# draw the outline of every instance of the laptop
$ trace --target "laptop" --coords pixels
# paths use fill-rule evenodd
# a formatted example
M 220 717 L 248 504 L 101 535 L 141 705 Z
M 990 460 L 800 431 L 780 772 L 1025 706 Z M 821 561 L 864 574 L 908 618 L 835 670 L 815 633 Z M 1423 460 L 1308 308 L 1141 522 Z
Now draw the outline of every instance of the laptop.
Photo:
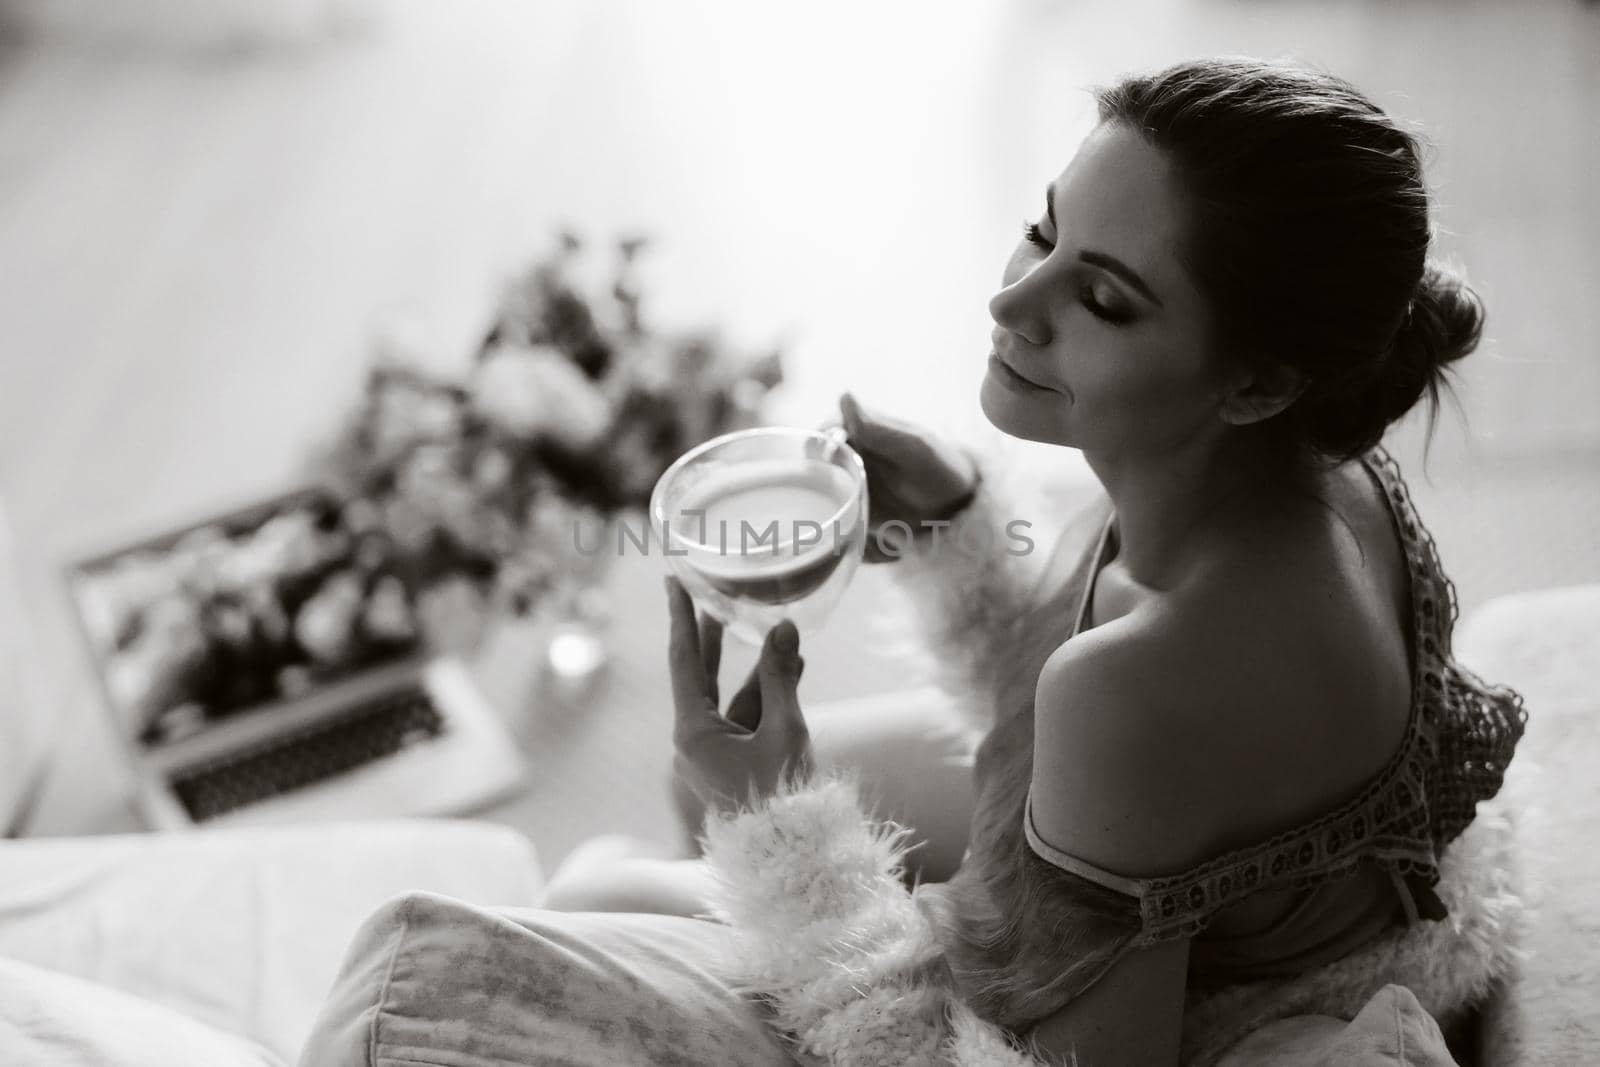
M 523 790 L 527 768 L 513 740 L 460 658 L 427 650 L 417 600 L 424 576 L 375 519 L 323 488 L 310 486 L 97 554 L 67 568 L 71 599 L 96 667 L 108 712 L 138 774 L 141 806 L 151 826 L 165 829 L 465 813 Z

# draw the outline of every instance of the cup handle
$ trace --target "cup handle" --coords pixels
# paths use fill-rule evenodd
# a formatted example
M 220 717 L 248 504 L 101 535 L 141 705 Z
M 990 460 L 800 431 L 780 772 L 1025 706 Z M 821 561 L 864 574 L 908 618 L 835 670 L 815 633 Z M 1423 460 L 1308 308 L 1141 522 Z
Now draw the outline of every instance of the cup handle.
M 841 447 L 848 447 L 848 432 L 839 419 L 832 419 L 817 426 L 814 432 L 827 442 L 820 446 L 818 458 L 831 463 Z

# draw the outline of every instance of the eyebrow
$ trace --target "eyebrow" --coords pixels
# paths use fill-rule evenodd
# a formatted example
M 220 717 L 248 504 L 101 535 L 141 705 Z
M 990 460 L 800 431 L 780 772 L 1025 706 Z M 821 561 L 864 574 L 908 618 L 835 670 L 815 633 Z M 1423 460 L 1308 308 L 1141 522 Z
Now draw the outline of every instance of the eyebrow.
M 1164 304 L 1137 272 L 1121 261 L 1107 253 L 1090 250 L 1080 250 L 1078 257 L 1080 261 L 1096 266 L 1116 276 L 1156 306 L 1164 308 Z M 1052 182 L 1045 189 L 1047 213 L 1053 229 L 1060 234 L 1054 207 L 1054 187 Z

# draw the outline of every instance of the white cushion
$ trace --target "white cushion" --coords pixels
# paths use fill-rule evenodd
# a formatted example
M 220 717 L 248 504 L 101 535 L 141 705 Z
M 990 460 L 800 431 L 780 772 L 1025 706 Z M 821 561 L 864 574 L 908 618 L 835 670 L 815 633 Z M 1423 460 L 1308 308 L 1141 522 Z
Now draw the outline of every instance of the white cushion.
M 540 889 L 540 875 L 530 842 L 510 829 L 485 823 L 449 820 L 406 820 L 302 827 L 0 842 L 0 955 L 91 980 L 166 1005 L 223 1030 L 252 1038 L 287 1060 L 295 1056 L 338 970 L 341 955 L 364 918 L 385 901 L 406 891 L 429 890 L 491 905 L 530 904 Z
M 170 1009 L 88 981 L 0 957 L 0 1063 L 43 1067 L 282 1067 L 284 1059 L 249 1041 L 220 1031 Z
M 1524 696 L 1529 718 L 1526 732 L 1505 778 L 1504 793 L 1518 819 L 1532 915 L 1521 944 L 1524 956 L 1506 990 L 1487 1007 L 1484 1030 L 1485 1062 L 1514 1067 L 1539 1064 L 1600 1063 L 1600 1014 L 1595 1011 L 1595 976 L 1600 973 L 1600 851 L 1593 846 L 1600 819 L 1600 686 L 1594 675 L 1600 661 L 1600 583 L 1516 594 L 1490 601 L 1462 622 L 1454 644 L 1461 662 L 1491 682 L 1512 686 Z

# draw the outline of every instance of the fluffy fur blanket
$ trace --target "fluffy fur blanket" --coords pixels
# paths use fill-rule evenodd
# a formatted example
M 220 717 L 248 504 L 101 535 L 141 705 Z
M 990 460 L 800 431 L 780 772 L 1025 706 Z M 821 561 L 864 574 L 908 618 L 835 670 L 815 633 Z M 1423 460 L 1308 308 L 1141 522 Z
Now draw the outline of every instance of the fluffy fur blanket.
M 956 1067 L 1034 1067 L 1040 1059 L 976 1015 L 953 993 L 934 928 L 900 878 L 905 849 L 904 832 L 865 815 L 854 781 L 835 775 L 790 788 L 755 810 L 707 820 L 707 859 L 718 878 L 714 914 L 737 931 L 720 974 L 730 985 L 769 1004 L 774 1027 L 792 1040 L 798 1059 L 841 1067 L 946 1064 Z M 1476 820 L 1445 852 L 1437 891 L 1451 912 L 1449 920 L 1422 923 L 1344 959 L 1288 981 L 1234 986 L 1188 1006 L 1185 1021 L 1186 1064 L 1217 1064 L 1227 1047 L 1268 1021 L 1311 1012 L 1349 1019 L 1386 983 L 1409 986 L 1425 1009 L 1444 1022 L 1479 999 L 1511 966 L 1521 914 L 1512 820 L 1486 803 Z

